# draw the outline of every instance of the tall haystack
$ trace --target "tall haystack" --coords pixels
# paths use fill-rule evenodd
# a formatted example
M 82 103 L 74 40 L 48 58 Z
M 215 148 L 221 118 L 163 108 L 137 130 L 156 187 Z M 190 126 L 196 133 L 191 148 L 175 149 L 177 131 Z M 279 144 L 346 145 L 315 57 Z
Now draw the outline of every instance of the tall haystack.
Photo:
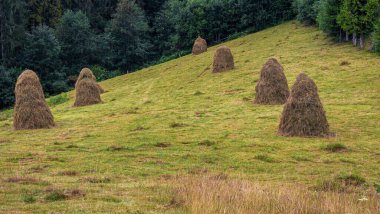
M 78 77 L 77 76 L 77 80 L 75 86 L 76 88 L 78 83 L 78 82 L 84 78 L 84 76 L 91 76 L 91 77 L 96 83 L 96 78 L 92 71 L 88 68 L 83 68 L 80 73 Z M 96 84 L 99 90 L 100 94 L 104 93 L 105 92 L 103 88 L 97 83 Z
M 90 70 L 85 68 L 81 72 L 78 78 L 75 86 L 76 94 L 76 99 L 74 105 L 75 107 L 91 105 L 101 103 L 100 92 L 99 86 L 96 82 L 94 76 Z
M 274 58 L 270 58 L 265 64 L 262 68 L 260 76 L 260 80 L 258 82 L 256 86 L 256 97 L 254 103 L 259 104 L 265 104 L 269 105 L 284 104 L 289 96 L 289 90 L 287 80 L 285 75 L 284 70 L 280 63 Z
M 206 40 L 200 37 L 199 37 L 195 40 L 192 50 L 192 54 L 197 55 L 207 51 L 207 44 Z
M 17 130 L 36 129 L 51 128 L 55 126 L 54 118 L 46 102 L 43 90 L 38 77 L 35 72 L 29 70 L 25 70 L 18 78 L 15 89 L 15 96 L 16 100 L 14 110 L 14 116 L 13 121 L 14 129 Z
M 284 107 L 279 127 L 278 133 L 283 136 L 317 137 L 326 137 L 330 135 L 328 122 L 326 118 L 324 109 L 319 97 L 317 87 L 314 81 L 308 77 L 305 73 L 301 73 L 297 78 L 295 83 L 292 87 L 290 95 Z
M 216 51 L 214 56 L 213 67 L 213 73 L 226 71 L 234 69 L 234 59 L 230 49 L 226 46 L 220 46 Z

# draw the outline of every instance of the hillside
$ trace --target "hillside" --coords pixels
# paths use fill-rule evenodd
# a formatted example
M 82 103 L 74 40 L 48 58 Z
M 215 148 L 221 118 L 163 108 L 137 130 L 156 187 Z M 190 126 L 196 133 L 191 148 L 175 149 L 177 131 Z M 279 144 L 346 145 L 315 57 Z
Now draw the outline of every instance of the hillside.
M 380 58 L 376 55 L 355 49 L 349 44 L 335 44 L 316 28 L 303 27 L 294 21 L 225 43 L 233 51 L 236 68 L 230 72 L 212 74 L 210 70 L 215 47 L 209 48 L 208 52 L 198 56 L 190 55 L 130 74 L 111 79 L 100 83 L 107 92 L 102 95 L 103 104 L 79 108 L 72 108 L 74 92 L 68 92 L 69 100 L 51 108 L 59 127 L 51 130 L 12 131 L 12 111 L 0 112 L 0 213 L 61 211 L 70 213 L 83 212 L 143 213 L 149 210 L 153 213 L 174 212 L 184 212 L 183 207 L 167 206 L 171 199 L 168 183 L 173 176 L 206 173 L 222 173 L 232 178 L 274 184 L 300 184 L 310 188 L 319 182 L 344 174 L 354 174 L 364 178 L 369 186 L 380 180 Z M 301 71 L 305 71 L 316 82 L 332 131 L 336 133 L 336 138 L 323 139 L 279 137 L 276 133 L 283 106 L 265 106 L 253 105 L 254 91 L 261 67 L 271 55 L 277 57 L 283 66 L 290 86 Z M 51 200 L 46 196 L 55 190 L 78 190 L 74 197 L 66 200 Z M 347 152 L 333 153 L 323 149 L 327 144 L 340 143 L 348 148 Z

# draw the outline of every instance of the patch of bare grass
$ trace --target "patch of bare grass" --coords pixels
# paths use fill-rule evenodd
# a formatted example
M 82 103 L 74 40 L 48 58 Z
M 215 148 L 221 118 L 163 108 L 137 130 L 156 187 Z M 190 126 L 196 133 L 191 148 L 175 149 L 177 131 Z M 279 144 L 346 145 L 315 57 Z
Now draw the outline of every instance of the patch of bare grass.
M 352 193 L 310 191 L 306 188 L 299 186 L 275 185 L 261 184 L 243 180 L 232 179 L 225 176 L 218 176 L 207 174 L 200 176 L 196 176 L 192 175 L 183 177 L 178 176 L 176 179 L 177 187 L 174 192 L 173 198 L 170 202 L 169 207 L 176 207 L 180 206 L 191 213 L 200 213 L 204 214 L 213 213 L 235 213 L 239 214 L 248 213 L 261 213 L 282 214 L 305 213 L 315 214 L 342 213 L 350 213 L 354 214 L 369 213 L 380 213 L 380 197 L 374 192 L 367 193 L 367 195 Z

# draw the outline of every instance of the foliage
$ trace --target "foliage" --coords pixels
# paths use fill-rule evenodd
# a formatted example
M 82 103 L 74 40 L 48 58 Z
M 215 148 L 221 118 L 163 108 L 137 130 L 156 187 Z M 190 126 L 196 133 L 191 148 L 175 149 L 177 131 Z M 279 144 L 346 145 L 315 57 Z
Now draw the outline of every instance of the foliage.
M 149 55 L 149 51 L 148 50 L 150 46 L 147 39 L 148 25 L 144 13 L 138 5 L 134 1 L 128 0 L 121 0 L 118 5 L 115 13 L 111 21 L 110 26 L 107 30 L 111 36 L 110 44 L 112 47 L 112 51 L 110 54 L 112 63 L 115 68 L 123 68 L 123 70 L 129 70 L 134 68 L 138 65 L 143 64 L 147 59 Z
M 49 98 L 48 103 L 51 106 L 53 106 L 61 104 L 67 102 L 69 99 L 68 95 L 66 93 L 62 93 L 62 94 Z
M 374 22 L 377 15 L 376 13 L 379 9 L 379 0 L 370 0 L 363 3 L 361 0 L 344 0 L 339 14 L 337 18 L 337 23 L 341 26 L 343 30 L 353 33 L 363 34 L 367 34 L 373 30 Z
M 294 3 L 295 10 L 297 11 L 297 20 L 306 25 L 311 25 L 316 24 L 317 15 L 318 15 L 319 4 L 319 0 L 295 0 Z
M 380 18 L 379 18 L 375 25 L 375 30 L 373 34 L 374 35 L 375 47 L 375 51 L 380 54 Z
M 23 0 L 1 0 L 0 3 L 0 64 L 4 66 L 18 66 L 17 58 L 18 58 L 23 45 L 25 34 L 26 15 L 27 11 L 26 5 Z
M 105 80 L 118 76 L 122 74 L 122 72 L 118 70 L 110 71 L 109 71 L 103 67 L 99 66 L 100 65 L 96 65 L 91 67 L 91 70 L 96 77 L 97 79 L 97 81 L 101 81 Z
M 88 66 L 93 52 L 92 50 L 95 46 L 92 42 L 93 35 L 90 28 L 90 24 L 89 20 L 85 14 L 82 11 L 74 12 L 68 9 L 61 18 L 59 23 L 56 29 L 56 35 L 61 47 L 60 58 L 63 64 L 68 66 L 68 70 L 65 75 L 74 75 L 78 74 L 81 69 Z
M 334 37 L 341 37 L 342 31 L 342 29 L 337 22 L 337 17 L 339 13 L 342 0 L 321 0 L 320 3 L 317 19 L 318 24 L 320 29 L 326 33 Z
M 23 53 L 22 64 L 25 68 L 31 69 L 35 71 L 40 78 L 46 94 L 55 94 L 66 90 L 67 86 L 65 82 L 65 74 L 61 73 L 60 74 L 61 62 L 59 58 L 61 51 L 61 47 L 58 41 L 55 36 L 53 29 L 45 25 L 41 25 L 33 28 L 32 32 L 27 34 L 25 48 Z
M 1 85 L 0 92 L 0 108 L 4 108 L 12 106 L 14 102 L 14 91 L 16 80 L 19 74 L 21 73 L 21 69 L 13 68 L 7 69 L 2 66 L 0 66 L 0 87 Z

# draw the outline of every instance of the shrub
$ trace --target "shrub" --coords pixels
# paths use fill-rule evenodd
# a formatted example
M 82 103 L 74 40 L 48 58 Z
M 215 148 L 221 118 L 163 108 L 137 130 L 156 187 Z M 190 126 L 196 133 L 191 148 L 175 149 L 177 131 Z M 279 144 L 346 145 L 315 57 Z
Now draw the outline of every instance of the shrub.
M 62 104 L 68 101 L 69 99 L 68 95 L 66 93 L 62 93 L 62 94 L 52 97 L 48 99 L 48 104 L 51 106 L 55 106 L 61 104 Z

